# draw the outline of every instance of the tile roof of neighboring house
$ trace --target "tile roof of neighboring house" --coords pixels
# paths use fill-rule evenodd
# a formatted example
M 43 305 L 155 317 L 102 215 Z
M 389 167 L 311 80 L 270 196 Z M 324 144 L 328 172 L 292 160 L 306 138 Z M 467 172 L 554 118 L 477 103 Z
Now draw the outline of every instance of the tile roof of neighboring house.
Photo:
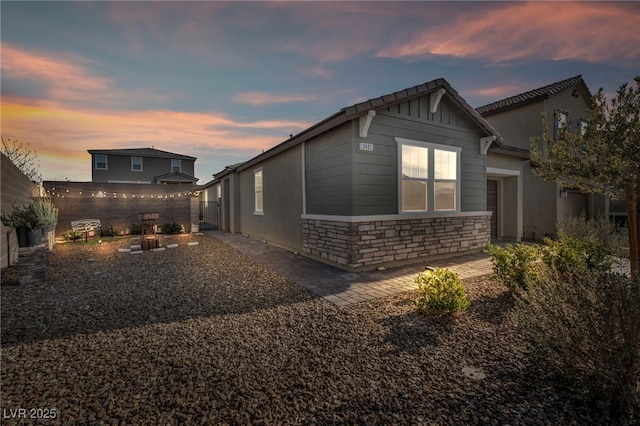
M 501 145 L 504 141 L 497 131 L 475 110 L 455 91 L 445 79 L 439 78 L 426 83 L 378 97 L 343 108 L 336 113 L 317 123 L 287 140 L 240 165 L 237 169 L 242 170 L 262 161 L 327 131 L 350 120 L 366 114 L 370 110 L 380 110 L 430 93 L 442 88 L 446 89 L 446 94 L 489 136 L 496 136 L 496 142 Z
M 91 154 L 104 154 L 128 156 L 163 158 L 194 160 L 196 160 L 196 157 L 194 157 L 178 154 L 151 148 L 133 148 L 129 149 L 103 149 L 87 150 Z
M 522 93 L 476 108 L 477 112 L 484 117 L 489 115 L 520 106 L 545 99 L 562 91 L 577 85 L 581 87 L 584 91 L 583 95 L 590 99 L 591 94 L 581 75 L 577 76 Z

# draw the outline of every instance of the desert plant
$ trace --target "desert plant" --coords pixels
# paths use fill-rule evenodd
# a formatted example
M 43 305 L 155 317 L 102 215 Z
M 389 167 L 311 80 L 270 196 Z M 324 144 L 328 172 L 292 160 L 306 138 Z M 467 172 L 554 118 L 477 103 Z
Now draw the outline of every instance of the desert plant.
M 587 273 L 595 270 L 605 272 L 610 271 L 615 261 L 610 252 L 601 242 L 593 238 L 574 238 L 560 232 L 558 240 L 545 239 L 545 245 L 541 252 L 545 264 L 561 273 Z
M 518 292 L 525 291 L 539 279 L 539 262 L 541 254 L 541 248 L 537 245 L 521 244 L 515 245 L 507 244 L 503 247 L 490 243 L 487 249 L 494 265 L 493 269 L 494 271 L 493 278 L 500 282 L 513 292 Z
M 53 225 L 57 222 L 58 214 L 58 210 L 51 202 L 49 198 L 32 198 L 29 202 L 23 205 L 14 205 L 9 213 L 3 213 L 0 218 L 4 225 L 12 228 L 27 227 L 33 231 L 42 228 Z
M 556 226 L 558 233 L 572 238 L 597 242 L 604 246 L 610 255 L 619 257 L 628 256 L 628 251 L 624 248 L 628 247 L 628 232 L 625 228 L 621 228 L 612 221 L 602 216 L 598 216 L 590 220 L 584 215 L 565 218 L 557 223 Z
M 113 229 L 113 227 L 108 227 L 110 228 L 101 228 L 100 231 L 100 236 L 103 237 L 113 237 L 118 235 L 118 232 Z
M 162 233 L 169 234 L 178 234 L 182 232 L 182 226 L 176 223 L 169 223 L 162 225 Z
M 83 233 L 77 231 L 71 230 L 69 230 L 62 235 L 65 240 L 70 241 L 74 241 L 79 238 L 81 238 L 84 236 Z
M 429 314 L 450 314 L 467 309 L 471 304 L 460 282 L 458 275 L 447 269 L 436 269 L 420 273 L 415 280 L 418 285 L 418 291 L 419 295 L 416 303 L 418 310 L 422 311 Z
M 569 386 L 574 395 L 598 404 L 623 423 L 632 423 L 639 420 L 640 388 L 640 282 L 627 276 L 597 270 L 587 274 L 564 273 L 546 266 L 537 284 L 517 298 L 513 314 L 521 334 L 529 344 L 538 366 L 560 379 L 563 387 Z

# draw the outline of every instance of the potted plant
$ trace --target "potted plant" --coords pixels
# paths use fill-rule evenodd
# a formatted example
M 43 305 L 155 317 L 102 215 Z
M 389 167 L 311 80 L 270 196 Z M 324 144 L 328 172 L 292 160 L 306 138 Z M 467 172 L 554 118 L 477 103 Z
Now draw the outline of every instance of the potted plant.
M 57 223 L 58 213 L 58 209 L 51 203 L 50 199 L 44 198 L 33 198 L 27 204 L 20 206 L 13 205 L 12 211 L 6 214 L 4 212 L 0 217 L 3 224 L 8 227 L 16 229 L 19 246 L 24 247 L 32 246 L 41 244 L 45 229 L 49 229 Z

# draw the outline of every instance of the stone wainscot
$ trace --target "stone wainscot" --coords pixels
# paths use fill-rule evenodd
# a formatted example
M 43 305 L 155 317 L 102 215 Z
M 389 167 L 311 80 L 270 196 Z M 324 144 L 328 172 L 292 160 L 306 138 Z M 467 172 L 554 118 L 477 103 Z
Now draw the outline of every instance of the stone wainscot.
M 490 224 L 491 212 L 472 212 L 450 213 L 445 214 L 415 215 L 365 216 L 358 217 L 303 215 L 303 250 L 306 255 L 321 258 L 347 270 L 359 270 L 370 269 L 383 264 L 405 263 L 427 257 L 444 256 L 459 253 L 479 251 L 485 248 L 490 239 Z

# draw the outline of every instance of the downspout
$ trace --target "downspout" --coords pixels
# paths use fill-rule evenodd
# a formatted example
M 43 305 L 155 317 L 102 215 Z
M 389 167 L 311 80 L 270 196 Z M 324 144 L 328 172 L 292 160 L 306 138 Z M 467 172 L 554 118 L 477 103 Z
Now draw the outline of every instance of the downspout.
M 306 141 L 302 141 L 301 146 L 301 165 L 302 197 L 302 214 L 306 216 L 306 158 L 306 153 L 305 155 L 306 148 Z

